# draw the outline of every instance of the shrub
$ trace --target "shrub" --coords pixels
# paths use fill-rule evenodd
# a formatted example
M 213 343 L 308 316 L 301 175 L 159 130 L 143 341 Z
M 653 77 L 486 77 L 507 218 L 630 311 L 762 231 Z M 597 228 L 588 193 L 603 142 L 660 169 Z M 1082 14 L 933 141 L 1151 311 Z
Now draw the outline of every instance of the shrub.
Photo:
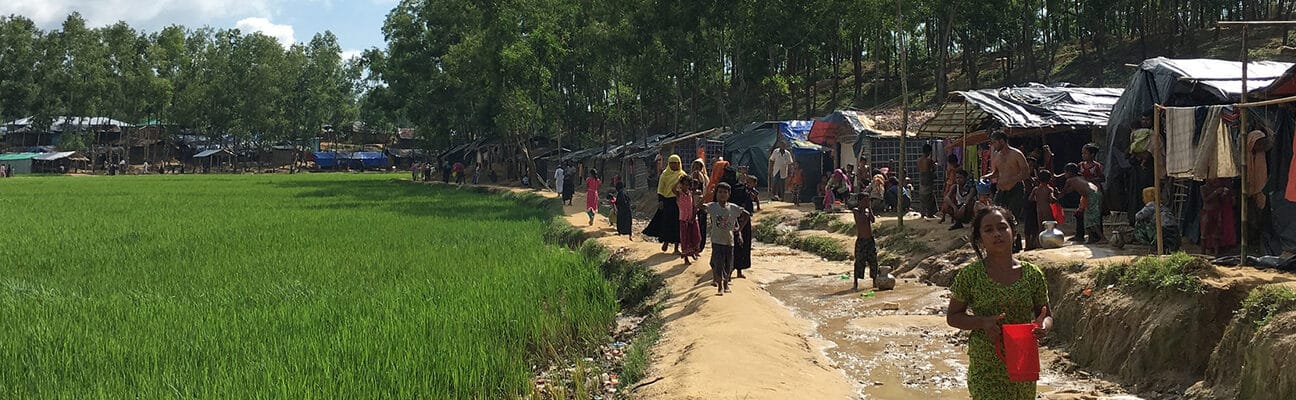
M 1270 284 L 1258 287 L 1252 290 L 1242 304 L 1239 315 L 1243 320 L 1253 322 L 1258 328 L 1264 326 L 1277 315 L 1289 311 L 1296 310 L 1296 290 L 1286 286 Z

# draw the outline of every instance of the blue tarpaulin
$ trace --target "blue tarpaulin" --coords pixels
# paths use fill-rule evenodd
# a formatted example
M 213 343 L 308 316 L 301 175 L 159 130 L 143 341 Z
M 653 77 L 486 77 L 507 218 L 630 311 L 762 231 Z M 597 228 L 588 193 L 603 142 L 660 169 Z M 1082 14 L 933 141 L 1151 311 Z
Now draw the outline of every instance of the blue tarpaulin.
M 320 168 L 336 168 L 338 165 L 338 159 L 342 157 L 338 153 L 328 152 L 315 152 L 314 155 L 316 165 Z
M 358 165 L 362 166 L 366 168 L 383 167 L 388 165 L 387 156 L 380 152 L 356 152 L 351 154 L 349 159 L 351 160 L 353 166 Z
M 316 166 L 323 169 L 337 168 L 347 166 L 358 169 L 387 167 L 390 164 L 386 155 L 380 152 L 362 152 L 346 153 L 324 152 L 314 152 L 315 162 Z
M 790 141 L 808 141 L 810 132 L 813 125 L 813 121 L 805 120 L 791 120 L 789 121 L 782 121 L 778 122 L 778 129 L 781 134 Z

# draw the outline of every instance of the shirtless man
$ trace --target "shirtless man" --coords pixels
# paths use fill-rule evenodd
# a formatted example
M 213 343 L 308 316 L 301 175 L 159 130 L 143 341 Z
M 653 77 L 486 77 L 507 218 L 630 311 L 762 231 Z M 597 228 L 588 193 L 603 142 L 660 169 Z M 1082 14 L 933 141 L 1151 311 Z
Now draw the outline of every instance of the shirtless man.
M 990 144 L 993 151 L 990 173 L 985 175 L 982 179 L 995 181 L 997 190 L 994 203 L 1007 209 L 1012 212 L 1018 221 L 1022 221 L 1022 213 L 1027 199 L 1027 195 L 1024 181 L 1028 179 L 1031 172 L 1025 156 L 1019 149 L 1009 146 L 1006 134 L 1001 131 L 994 131 L 990 137 Z M 1016 246 L 1021 246 L 1021 237 L 1015 239 Z

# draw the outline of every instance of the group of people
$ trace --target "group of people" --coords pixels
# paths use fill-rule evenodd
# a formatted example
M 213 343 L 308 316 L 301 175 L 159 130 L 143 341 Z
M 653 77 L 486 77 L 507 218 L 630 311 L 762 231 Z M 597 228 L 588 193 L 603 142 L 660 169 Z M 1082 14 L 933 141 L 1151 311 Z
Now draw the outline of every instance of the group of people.
M 749 185 L 749 180 L 735 167 L 722 159 L 714 163 L 709 174 L 704 160 L 699 158 L 692 163 L 689 171 L 685 172 L 679 155 L 671 155 L 658 180 L 657 195 L 659 207 L 643 232 L 645 236 L 657 238 L 662 244 L 661 251 L 666 252 L 674 245 L 674 252 L 681 257 L 686 265 L 699 259 L 708 238 L 711 243 L 710 265 L 713 272 L 713 282 L 719 296 L 731 291 L 730 284 L 736 271 L 736 278 L 745 278 L 743 271 L 751 267 L 751 216 L 755 211 L 754 197 Z M 619 219 L 622 211 L 619 193 L 617 201 Z
M 1043 166 L 1036 156 L 1029 157 L 1020 150 L 1008 144 L 1007 137 L 1001 130 L 991 133 L 989 146 L 991 151 L 989 170 L 974 187 L 968 180 L 968 173 L 960 169 L 953 169 L 952 178 L 948 180 L 942 210 L 942 223 L 947 215 L 954 220 L 950 230 L 959 229 L 981 210 L 998 206 L 1013 213 L 1014 220 L 1023 223 L 1022 232 L 1018 232 L 1013 242 L 1015 250 L 1036 248 L 1040 246 L 1038 236 L 1045 221 L 1065 222 L 1066 218 L 1059 203 L 1060 197 L 1072 192 L 1080 196 L 1080 205 L 1074 216 L 1076 231 L 1072 241 L 1094 243 L 1104 240 L 1102 225 L 1103 207 L 1102 187 L 1103 177 L 1102 165 L 1096 159 L 1100 148 L 1095 144 L 1085 145 L 1082 150 L 1083 162 L 1064 165 L 1063 174 L 1057 175 Z M 956 157 L 951 156 L 950 166 L 958 165 Z

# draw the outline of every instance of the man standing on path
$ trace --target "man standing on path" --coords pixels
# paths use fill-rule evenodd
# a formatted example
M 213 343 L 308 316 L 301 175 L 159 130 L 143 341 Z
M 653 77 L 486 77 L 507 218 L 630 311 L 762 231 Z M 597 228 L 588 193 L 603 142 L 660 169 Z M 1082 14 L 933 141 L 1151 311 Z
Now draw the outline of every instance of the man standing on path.
M 991 158 L 991 172 L 985 175 L 981 179 L 994 181 L 997 189 L 995 204 L 1003 207 L 1013 213 L 1017 221 L 1021 221 L 1023 210 L 1026 204 L 1027 196 L 1024 181 L 1028 178 L 1030 173 L 1026 157 L 1019 149 L 1012 147 L 1008 144 L 1006 134 L 1001 131 L 996 131 L 990 135 L 990 145 L 994 152 Z M 1021 238 L 1019 233 L 1014 239 L 1014 247 L 1021 247 Z M 1017 228 L 1013 232 L 1020 232 Z
M 785 191 L 785 184 L 789 174 L 789 168 L 794 160 L 786 142 L 780 141 L 779 145 L 772 152 L 769 159 L 769 175 L 772 200 L 780 201 Z
M 554 175 L 554 189 L 560 196 L 564 193 L 563 188 L 564 190 L 563 184 L 565 177 L 565 172 L 561 164 L 559 164 L 556 169 Z

